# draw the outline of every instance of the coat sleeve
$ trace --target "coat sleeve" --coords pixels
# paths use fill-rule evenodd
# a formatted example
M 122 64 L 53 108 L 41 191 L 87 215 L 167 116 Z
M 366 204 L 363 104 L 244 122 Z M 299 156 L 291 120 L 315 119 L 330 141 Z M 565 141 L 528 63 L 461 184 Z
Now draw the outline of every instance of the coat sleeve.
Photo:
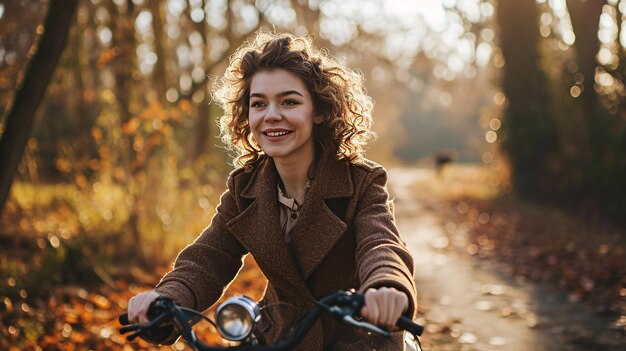
M 170 298 L 180 305 L 202 311 L 210 306 L 218 300 L 226 288 L 235 277 L 243 264 L 243 258 L 247 251 L 226 227 L 226 223 L 238 214 L 238 209 L 233 193 L 233 174 L 228 179 L 228 188 L 222 195 L 216 213 L 208 227 L 189 245 L 178 254 L 173 269 L 162 278 L 156 288 L 156 292 L 162 296 Z
M 389 204 L 389 197 L 386 189 L 387 175 L 383 168 L 376 168 L 369 176 L 364 185 L 365 189 L 358 202 L 354 221 L 357 245 L 355 254 L 361 286 L 359 290 L 363 292 L 370 288 L 393 287 L 406 293 L 409 300 L 409 308 L 406 315 L 413 317 L 416 311 L 416 290 L 413 278 L 413 259 L 399 235 Z

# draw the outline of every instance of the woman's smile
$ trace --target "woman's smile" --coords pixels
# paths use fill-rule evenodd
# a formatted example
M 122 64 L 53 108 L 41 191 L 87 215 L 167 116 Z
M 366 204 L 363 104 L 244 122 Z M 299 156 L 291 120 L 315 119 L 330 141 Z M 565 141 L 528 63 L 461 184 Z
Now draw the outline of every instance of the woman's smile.
M 283 129 L 270 129 L 262 132 L 270 141 L 280 141 L 286 139 L 283 137 L 285 137 L 291 133 L 291 131 Z

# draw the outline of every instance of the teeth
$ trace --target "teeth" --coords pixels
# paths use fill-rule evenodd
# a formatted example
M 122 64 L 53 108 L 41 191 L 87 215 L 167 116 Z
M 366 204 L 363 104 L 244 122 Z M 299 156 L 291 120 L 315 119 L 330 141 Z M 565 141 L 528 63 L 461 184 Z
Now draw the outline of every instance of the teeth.
M 287 131 L 283 131 L 281 132 L 267 132 L 266 134 L 271 137 L 275 137 L 285 135 L 289 133 Z

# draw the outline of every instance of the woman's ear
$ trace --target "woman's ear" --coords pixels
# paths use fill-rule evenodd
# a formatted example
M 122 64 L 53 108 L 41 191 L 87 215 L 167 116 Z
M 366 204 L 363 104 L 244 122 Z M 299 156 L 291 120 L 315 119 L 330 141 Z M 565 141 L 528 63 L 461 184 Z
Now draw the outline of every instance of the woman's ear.
M 314 117 L 314 122 L 315 124 L 319 124 L 323 123 L 325 119 L 323 115 L 318 115 Z

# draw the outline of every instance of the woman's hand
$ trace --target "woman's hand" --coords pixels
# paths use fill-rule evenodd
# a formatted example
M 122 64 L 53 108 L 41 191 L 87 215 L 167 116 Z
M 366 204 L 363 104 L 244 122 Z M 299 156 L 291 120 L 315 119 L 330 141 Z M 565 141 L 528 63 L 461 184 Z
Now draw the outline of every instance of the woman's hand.
M 145 324 L 149 322 L 147 315 L 148 308 L 152 302 L 160 296 L 160 295 L 153 290 L 150 290 L 136 295 L 129 299 L 127 311 L 129 322 L 134 323 Z
M 365 320 L 373 324 L 384 327 L 390 331 L 397 331 L 396 323 L 409 306 L 408 298 L 405 293 L 392 287 L 382 287 L 377 289 L 371 288 L 366 291 L 364 295 L 365 303 L 361 310 L 361 314 Z

